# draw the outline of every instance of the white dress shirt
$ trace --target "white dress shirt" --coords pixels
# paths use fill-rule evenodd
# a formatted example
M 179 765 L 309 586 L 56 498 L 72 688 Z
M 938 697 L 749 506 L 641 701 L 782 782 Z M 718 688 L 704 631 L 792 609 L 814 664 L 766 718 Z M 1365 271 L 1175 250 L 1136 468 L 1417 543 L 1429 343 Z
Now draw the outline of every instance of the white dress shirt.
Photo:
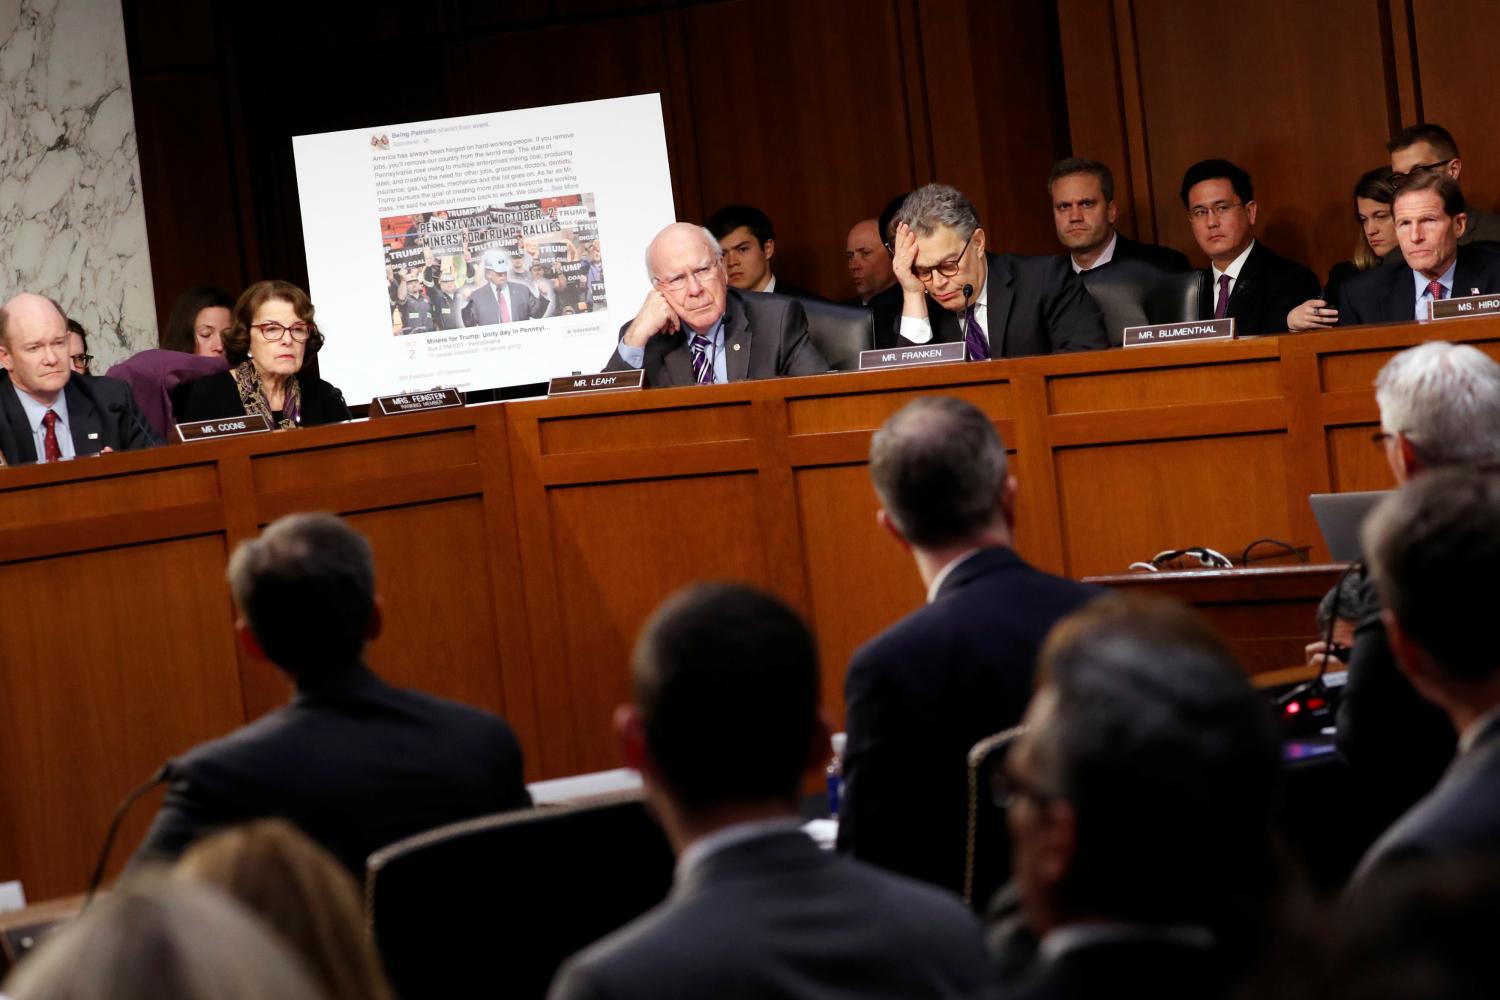
M 58 418 L 55 428 L 62 460 L 75 458 L 75 447 L 69 427 L 69 416 L 65 392 L 60 392 L 52 405 L 44 405 L 12 382 L 11 387 L 21 404 L 33 433 L 37 462 L 46 463 L 44 416 L 50 410 L 55 412 Z
M 1110 238 L 1105 247 L 1096 260 L 1086 268 L 1079 265 L 1076 258 L 1070 254 L 1070 261 L 1073 271 L 1077 273 L 1098 268 L 1112 261 L 1117 242 L 1118 233 L 1112 230 Z
M 899 330 L 901 336 L 912 343 L 925 344 L 932 340 L 933 332 L 929 317 L 914 317 L 902 315 Z M 971 304 L 987 345 L 990 341 L 988 328 L 987 297 L 987 275 L 986 280 Z M 961 334 L 966 334 L 965 321 L 962 313 L 958 314 Z
M 1213 274 L 1213 286 L 1214 304 L 1216 311 L 1218 306 L 1219 284 L 1221 275 L 1227 274 L 1230 278 L 1227 294 L 1231 296 L 1244 265 L 1255 245 L 1253 238 L 1247 248 L 1230 263 L 1225 269 L 1221 270 L 1216 264 L 1211 266 Z

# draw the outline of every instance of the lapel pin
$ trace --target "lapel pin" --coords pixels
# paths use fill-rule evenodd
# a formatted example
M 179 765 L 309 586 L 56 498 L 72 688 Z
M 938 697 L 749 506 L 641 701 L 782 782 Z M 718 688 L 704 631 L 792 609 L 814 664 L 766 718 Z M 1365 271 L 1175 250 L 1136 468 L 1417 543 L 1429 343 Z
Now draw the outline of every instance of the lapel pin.
M 96 440 L 99 436 L 97 432 L 91 432 L 87 435 L 89 440 Z
M 1480 289 L 1476 287 L 1471 288 L 1470 295 L 1477 295 L 1481 294 Z
M 733 351 L 739 351 L 741 348 L 741 344 L 737 343 L 733 345 Z

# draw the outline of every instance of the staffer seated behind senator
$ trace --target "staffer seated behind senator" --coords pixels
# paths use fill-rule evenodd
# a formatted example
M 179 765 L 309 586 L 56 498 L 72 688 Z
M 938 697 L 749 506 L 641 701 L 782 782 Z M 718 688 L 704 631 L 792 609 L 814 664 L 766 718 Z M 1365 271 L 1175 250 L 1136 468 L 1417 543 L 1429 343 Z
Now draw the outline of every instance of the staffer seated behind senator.
M 1174 249 L 1133 240 L 1115 230 L 1118 210 L 1115 200 L 1115 182 L 1110 168 L 1102 162 L 1076 157 L 1060 160 L 1054 167 L 1047 183 L 1059 242 L 1068 250 L 1072 267 L 1075 273 L 1103 267 L 1115 261 L 1141 260 L 1164 271 L 1179 272 L 1192 270 L 1186 256 Z
M 1337 305 L 1343 285 L 1351 278 L 1386 264 L 1396 265 L 1402 262 L 1393 209 L 1396 185 L 1388 168 L 1377 168 L 1362 175 L 1354 190 L 1355 218 L 1361 230 L 1352 259 L 1334 264 L 1321 295 L 1305 302 L 1293 309 L 1287 316 L 1288 330 L 1294 332 L 1330 328 L 1339 324 Z
M 269 279 L 250 286 L 235 304 L 233 328 L 223 336 L 225 355 L 231 366 L 230 371 L 204 377 L 191 385 L 180 421 L 193 421 L 265 413 L 281 428 L 313 426 L 350 420 L 350 413 L 340 390 L 320 378 L 300 375 L 305 362 L 321 348 L 325 338 L 314 322 L 314 307 L 306 292 L 289 282 Z
M 1068 264 L 1056 256 L 1031 257 L 987 252 L 988 238 L 969 199 L 956 189 L 942 184 L 930 184 L 909 194 L 895 218 L 893 269 L 902 292 L 900 298 L 877 297 L 873 305 L 876 347 L 898 346 L 897 336 L 907 343 L 965 342 L 969 361 L 1108 348 L 1102 314 Z
M 71 365 L 67 319 L 55 301 L 34 293 L 20 293 L 0 308 L 0 413 L 0 465 L 53 462 L 91 454 L 150 447 L 161 444 L 147 426 L 126 385 L 112 378 L 75 373 Z
M 772 272 L 772 261 L 776 252 L 775 234 L 771 219 L 764 211 L 749 205 L 727 205 L 708 216 L 705 226 L 719 242 L 723 250 L 729 286 L 739 290 L 779 294 L 822 301 L 822 297 L 785 281 Z
M 1317 277 L 1307 267 L 1276 254 L 1254 237 L 1257 208 L 1250 174 L 1228 160 L 1210 159 L 1194 164 L 1185 172 L 1179 193 L 1198 244 L 1211 263 L 1203 272 L 1199 319 L 1235 318 L 1237 336 L 1286 333 L 1288 313 L 1300 304 L 1319 295 L 1321 289 Z
M 650 243 L 645 257 L 652 288 L 636 317 L 621 328 L 621 339 L 605 371 L 625 371 L 644 368 L 646 383 L 653 387 L 719 383 L 753 379 L 826 373 L 830 367 L 809 338 L 805 310 L 795 298 L 730 289 L 721 247 L 708 230 L 683 222 L 665 227 Z
M 1393 180 L 1398 182 L 1418 170 L 1429 169 L 1447 173 L 1455 182 L 1461 182 L 1464 163 L 1455 139 L 1447 129 L 1435 123 L 1424 123 L 1407 127 L 1391 138 L 1386 147 L 1390 155 Z M 1459 242 L 1465 246 L 1477 242 L 1500 242 L 1500 216 L 1471 207 L 1468 212 L 1469 222 Z

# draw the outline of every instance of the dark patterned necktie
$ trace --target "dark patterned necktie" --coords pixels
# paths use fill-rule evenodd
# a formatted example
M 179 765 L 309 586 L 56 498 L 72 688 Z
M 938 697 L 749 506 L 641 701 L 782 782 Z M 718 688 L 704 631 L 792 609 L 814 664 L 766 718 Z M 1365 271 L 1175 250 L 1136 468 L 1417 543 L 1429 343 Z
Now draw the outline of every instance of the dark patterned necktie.
M 969 361 L 990 359 L 990 349 L 983 330 L 977 320 L 975 313 L 975 306 L 969 306 L 965 313 L 965 341 Z
M 61 461 L 62 455 L 56 431 L 56 425 L 59 419 L 55 411 L 48 409 L 43 417 L 42 422 L 45 429 L 44 444 L 44 462 L 50 463 Z
M 714 380 L 714 371 L 711 357 L 709 353 L 710 343 L 709 339 L 701 335 L 694 334 L 690 341 L 693 368 L 696 381 L 700 384 L 711 384 Z
M 1214 314 L 1214 319 L 1222 319 L 1228 316 L 1231 276 L 1227 274 L 1221 274 L 1218 281 L 1219 289 L 1216 307 Z
M 1445 297 L 1445 290 L 1440 280 L 1435 279 L 1430 281 L 1426 288 L 1427 295 L 1434 301 L 1440 300 Z M 1419 309 L 1419 313 L 1416 318 L 1420 320 L 1426 320 L 1430 318 L 1430 312 L 1426 309 Z

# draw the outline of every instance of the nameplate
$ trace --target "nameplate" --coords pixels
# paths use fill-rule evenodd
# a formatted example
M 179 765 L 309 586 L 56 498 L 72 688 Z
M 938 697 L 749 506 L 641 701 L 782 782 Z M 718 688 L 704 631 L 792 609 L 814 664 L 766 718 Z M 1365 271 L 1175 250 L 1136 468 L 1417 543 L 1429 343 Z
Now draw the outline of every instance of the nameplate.
M 1474 295 L 1430 301 L 1430 315 L 1432 320 L 1442 320 L 1495 314 L 1500 311 L 1500 293 L 1494 294 Z
M 211 440 L 269 432 L 273 430 L 274 426 L 269 415 L 262 413 L 244 416 L 176 423 L 176 430 L 180 441 L 185 442 Z
M 644 370 L 634 370 L 627 372 L 610 372 L 597 374 L 556 377 L 549 381 L 548 396 L 635 390 L 643 388 Z
M 862 371 L 869 370 L 961 362 L 965 360 L 965 345 L 962 341 L 860 351 L 858 369 Z
M 449 387 L 425 391 L 379 396 L 372 399 L 368 415 L 370 419 L 397 414 L 464 407 L 464 400 L 457 388 Z
M 1123 330 L 1123 346 L 1128 348 L 1166 344 L 1235 339 L 1235 319 L 1230 317 L 1217 319 L 1168 324 L 1127 327 Z

